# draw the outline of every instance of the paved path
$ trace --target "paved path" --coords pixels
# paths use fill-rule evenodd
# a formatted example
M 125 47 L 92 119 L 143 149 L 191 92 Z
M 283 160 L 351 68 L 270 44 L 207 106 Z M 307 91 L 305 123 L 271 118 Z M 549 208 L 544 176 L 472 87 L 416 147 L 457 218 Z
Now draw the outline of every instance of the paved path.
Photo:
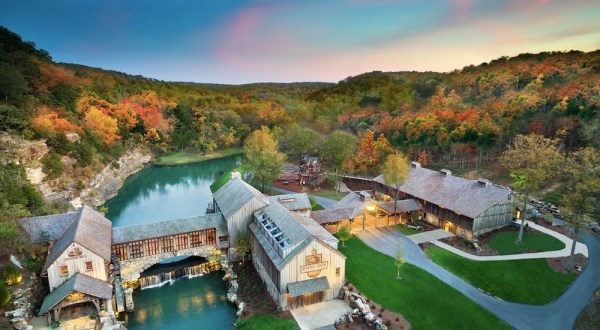
M 531 222 L 527 221 L 530 227 L 544 233 L 552 236 L 560 240 L 565 244 L 564 248 L 560 250 L 543 252 L 507 255 L 485 256 L 479 256 L 468 253 L 453 247 L 437 240 L 431 240 L 430 242 L 442 248 L 468 259 L 478 261 L 488 261 L 511 260 L 529 259 L 548 258 L 563 257 L 570 256 L 570 254 L 572 243 L 572 239 L 562 234 L 549 229 Z M 588 257 L 588 249 L 586 245 L 578 242 L 576 245 L 575 254 L 579 253 L 587 257 Z M 414 241 L 413 236 L 422 235 L 422 234 L 413 235 L 408 237 Z M 422 242 L 416 242 L 417 244 Z
M 302 330 L 325 329 L 334 324 L 337 319 L 342 315 L 352 310 L 346 301 L 334 299 L 334 300 L 327 301 L 290 310 L 296 321 Z
M 365 230 L 357 233 L 358 237 L 371 247 L 394 258 L 397 247 L 401 244 L 404 244 L 406 261 L 427 271 L 456 289 L 475 302 L 512 326 L 518 329 L 571 329 L 577 317 L 593 296 L 594 291 L 600 287 L 600 240 L 590 234 L 583 235 L 583 239 L 589 249 L 589 257 L 587 266 L 565 293 L 554 302 L 546 305 L 540 306 L 527 305 L 507 302 L 488 295 L 464 281 L 427 258 L 421 249 L 404 235 L 394 228 L 379 228 Z
M 437 240 L 449 237 L 455 236 L 454 234 L 447 232 L 442 229 L 434 229 L 436 230 L 426 231 L 421 233 L 408 236 L 409 239 L 416 244 L 418 244 L 426 242 L 436 242 Z

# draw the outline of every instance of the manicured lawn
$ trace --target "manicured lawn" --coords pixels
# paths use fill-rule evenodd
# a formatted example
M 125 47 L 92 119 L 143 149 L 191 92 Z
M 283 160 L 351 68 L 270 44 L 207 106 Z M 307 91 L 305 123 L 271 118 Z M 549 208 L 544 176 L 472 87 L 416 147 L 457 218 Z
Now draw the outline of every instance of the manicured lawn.
M 226 171 L 220 176 L 211 184 L 210 189 L 213 193 L 216 191 L 228 182 L 231 178 L 231 171 Z M 236 170 L 241 173 L 243 178 L 243 176 L 245 169 L 243 165 L 239 167 L 236 167 Z
M 488 242 L 489 247 L 502 255 L 517 254 L 528 252 L 539 252 L 559 250 L 564 248 L 566 244 L 552 236 L 538 232 L 524 232 L 522 243 L 517 245 L 515 242 L 518 237 L 518 232 L 511 231 L 509 232 L 500 232 L 493 236 Z
M 347 241 L 345 247 L 340 247 L 341 252 L 347 256 L 346 265 L 346 277 L 356 288 L 362 294 L 386 308 L 402 315 L 409 321 L 412 329 L 510 329 L 508 325 L 451 287 L 427 272 L 410 264 L 404 264 L 400 272 L 401 280 L 395 280 L 396 270 L 393 258 L 372 249 L 357 238 L 354 237 Z
M 238 329 L 245 330 L 289 330 L 300 329 L 293 317 L 285 318 L 279 318 L 267 315 L 257 315 L 247 319 L 242 319 L 238 321 Z
M 158 165 L 182 165 L 184 164 L 200 162 L 208 160 L 230 156 L 243 153 L 240 148 L 230 148 L 228 149 L 222 150 L 204 154 L 198 153 L 179 152 L 159 157 L 155 164 Z
M 566 274 L 554 272 L 547 264 L 545 259 L 512 260 L 508 261 L 490 261 L 482 262 L 469 260 L 438 247 L 426 249 L 426 254 L 435 262 L 454 274 L 462 278 L 471 284 L 504 300 L 527 304 L 540 305 L 552 302 L 558 298 L 577 277 L 573 274 Z
M 314 211 L 320 210 L 324 210 L 325 208 L 321 205 L 316 202 L 315 199 L 309 196 L 309 200 L 311 204 L 311 209 Z
M 340 200 L 344 198 L 347 194 L 348 193 L 342 192 L 337 192 L 337 195 L 334 190 L 330 189 L 323 189 L 316 192 L 310 194 L 314 195 L 339 201 Z
M 402 225 L 396 225 L 396 228 L 402 233 L 407 236 L 408 236 L 421 233 L 424 231 L 422 231 L 405 227 Z

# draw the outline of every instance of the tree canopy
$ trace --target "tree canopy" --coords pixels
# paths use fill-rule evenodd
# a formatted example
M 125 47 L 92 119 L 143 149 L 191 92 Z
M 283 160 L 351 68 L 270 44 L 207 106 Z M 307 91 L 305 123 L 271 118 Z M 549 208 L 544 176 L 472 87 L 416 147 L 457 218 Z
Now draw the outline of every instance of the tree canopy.
M 262 191 L 265 191 L 265 186 L 276 180 L 279 173 L 283 166 L 286 159 L 285 154 L 279 152 L 277 140 L 272 136 L 269 128 L 264 126 L 259 129 L 251 133 L 244 143 L 243 151 L 247 159 L 248 171 L 250 176 L 250 180 L 259 186 Z

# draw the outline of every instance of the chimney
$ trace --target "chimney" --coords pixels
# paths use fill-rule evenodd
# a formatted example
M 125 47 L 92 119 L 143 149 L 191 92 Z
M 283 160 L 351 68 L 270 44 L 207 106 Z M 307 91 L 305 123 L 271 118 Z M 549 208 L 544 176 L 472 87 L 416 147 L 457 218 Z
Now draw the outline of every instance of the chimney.
M 477 182 L 479 186 L 481 186 L 485 187 L 491 184 L 491 182 L 489 180 L 481 178 L 477 179 Z
M 440 172 L 446 176 L 449 177 L 447 176 L 452 176 L 452 172 L 450 170 L 446 169 L 441 169 Z
M 241 173 L 239 172 L 235 169 L 231 172 L 231 177 L 232 181 L 234 179 L 241 179 Z
M 416 161 L 412 161 L 411 163 L 411 167 L 416 168 L 420 168 L 422 167 L 420 163 Z

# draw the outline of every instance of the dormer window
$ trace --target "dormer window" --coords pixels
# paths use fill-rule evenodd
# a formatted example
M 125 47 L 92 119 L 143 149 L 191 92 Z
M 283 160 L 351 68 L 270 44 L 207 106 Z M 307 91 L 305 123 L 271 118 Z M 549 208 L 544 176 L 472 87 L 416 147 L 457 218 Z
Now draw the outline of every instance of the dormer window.
M 68 276 L 69 272 L 68 274 L 68 267 L 67 265 L 63 265 L 61 266 L 60 267 L 60 275 L 62 276 L 66 276 L 64 277 Z

